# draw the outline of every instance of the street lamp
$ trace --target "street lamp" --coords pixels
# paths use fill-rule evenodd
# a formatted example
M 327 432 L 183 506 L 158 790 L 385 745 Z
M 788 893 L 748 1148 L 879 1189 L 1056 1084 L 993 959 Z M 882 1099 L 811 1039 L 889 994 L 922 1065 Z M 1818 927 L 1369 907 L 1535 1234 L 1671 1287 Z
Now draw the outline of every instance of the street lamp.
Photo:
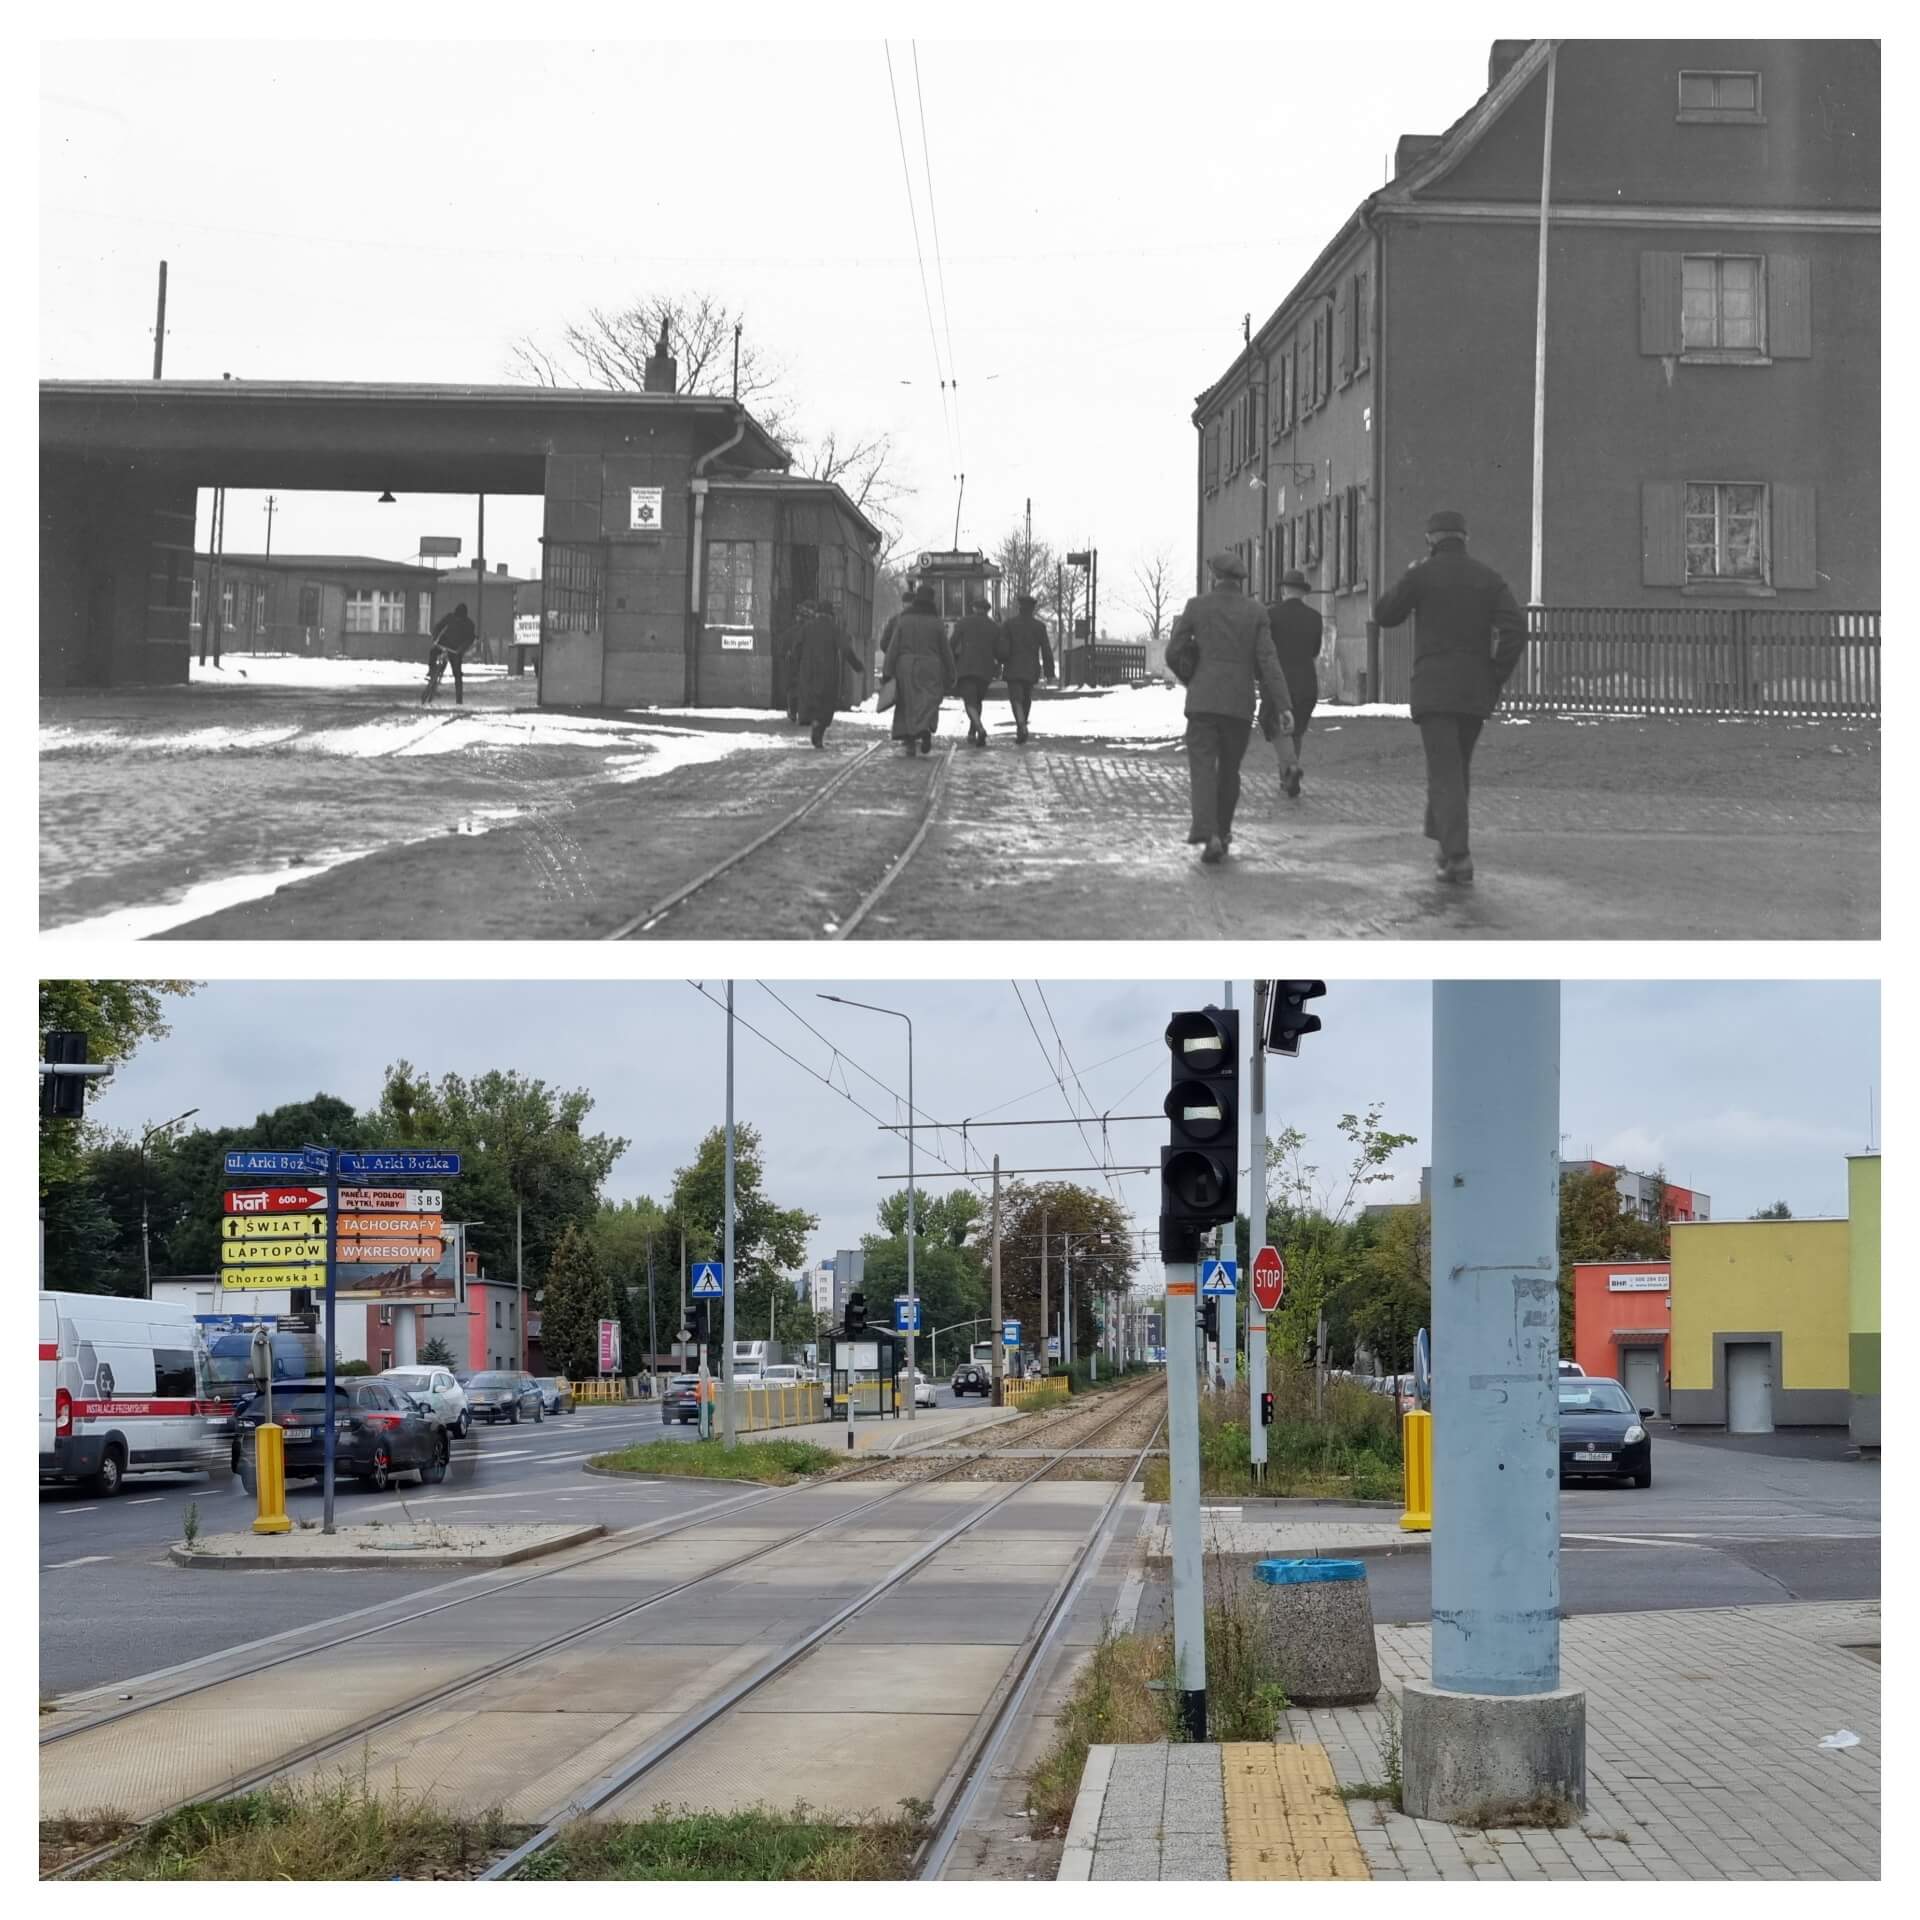
M 931 1333 L 930 1371 L 937 1383 L 939 1370 L 937 1364 L 937 1340 L 939 1332 L 951 1332 L 963 1327 L 976 1327 L 981 1324 L 990 1322 L 982 1316 L 976 1316 L 972 1318 L 953 1323 L 946 1327 L 933 1329 Z
M 147 1148 L 151 1139 L 168 1132 L 197 1114 L 200 1109 L 196 1106 L 169 1120 L 149 1127 L 142 1135 L 139 1147 L 141 1183 L 141 1226 L 144 1284 L 146 1296 L 151 1299 L 151 1280 L 147 1164 Z
M 855 1001 L 834 994 L 816 994 L 823 1000 L 902 1019 L 907 1024 L 907 1095 L 909 1115 L 906 1131 L 908 1150 L 907 1286 L 908 1314 L 906 1368 L 909 1389 L 907 1415 L 910 1422 L 916 1418 L 917 1410 L 913 1388 L 916 1335 L 913 1327 L 918 1315 L 915 1270 L 915 1243 L 917 1227 L 914 1154 L 916 1110 L 914 1105 L 913 1032 L 910 1016 L 898 1010 Z

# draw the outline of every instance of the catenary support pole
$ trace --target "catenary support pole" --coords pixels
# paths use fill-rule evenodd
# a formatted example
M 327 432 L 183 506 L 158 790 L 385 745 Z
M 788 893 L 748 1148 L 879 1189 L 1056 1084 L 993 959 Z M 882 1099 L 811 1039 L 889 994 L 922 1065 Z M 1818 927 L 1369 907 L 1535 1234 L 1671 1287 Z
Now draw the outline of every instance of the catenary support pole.
M 1040 1300 L 1040 1321 L 1043 1379 L 1051 1372 L 1052 1357 L 1050 1345 L 1052 1335 L 1050 1314 L 1047 1231 L 1050 1211 L 1043 1206 L 1041 1228 Z
M 1249 1108 L 1249 1263 L 1267 1244 L 1267 1166 L 1265 1101 L 1266 1053 L 1264 1039 L 1270 983 L 1263 979 L 1254 983 Z M 1267 1432 L 1261 1420 L 1261 1403 L 1267 1384 L 1267 1337 L 1265 1313 L 1254 1298 L 1249 1280 L 1247 1300 L 1247 1367 L 1250 1455 L 1255 1480 L 1263 1480 L 1268 1451 Z
M 1533 415 L 1530 606 L 1543 605 L 1544 465 L 1548 264 L 1552 149 L 1555 105 L 1556 43 L 1549 41 L 1547 54 L 1538 238 Z
M 1236 1294 L 1224 1294 L 1218 1299 L 1218 1334 L 1221 1384 L 1231 1393 L 1237 1380 Z M 1237 1223 L 1230 1219 L 1222 1228 L 1221 1259 L 1230 1264 L 1238 1264 Z M 1233 981 L 1224 982 L 1223 1006 L 1229 1010 L 1234 1006 Z M 1236 1062 L 1236 1075 L 1243 1063 Z M 1255 1232 L 1250 1223 L 1250 1236 Z
M 911 1017 L 901 1014 L 907 1025 L 908 1173 L 908 1220 L 907 1265 L 908 1324 L 906 1337 L 907 1418 L 911 1424 L 917 1417 L 915 1382 L 918 1300 L 916 1278 L 917 1198 L 915 1187 L 915 1164 L 916 1114 L 914 1103 L 914 1045 Z
M 1207 1732 L 1206 1661 L 1203 1575 L 1201 1541 L 1196 1322 L 1198 1236 L 1162 1221 L 1161 1236 L 1167 1285 L 1166 1314 L 1170 1535 L 1176 1683 L 1182 1727 L 1189 1741 L 1205 1741 Z
M 159 263 L 156 317 L 154 333 L 153 379 L 158 380 L 162 378 L 166 324 L 168 264 L 164 259 Z
M 323 1534 L 333 1535 L 336 1485 L 336 1307 L 339 1201 L 338 1150 L 330 1148 L 327 1152 L 326 1190 L 327 1194 L 325 1285 L 323 1321 L 325 1415 L 323 1427 Z
M 991 1317 L 992 1381 L 991 1404 L 997 1408 L 1004 1403 L 1003 1384 L 1002 1257 L 1000 1156 L 994 1155 L 991 1212 Z
M 721 1356 L 722 1444 L 731 1449 L 736 1443 L 736 1419 L 734 1396 L 735 1278 L 734 982 L 728 980 L 726 1004 L 726 1054 L 722 1352 Z

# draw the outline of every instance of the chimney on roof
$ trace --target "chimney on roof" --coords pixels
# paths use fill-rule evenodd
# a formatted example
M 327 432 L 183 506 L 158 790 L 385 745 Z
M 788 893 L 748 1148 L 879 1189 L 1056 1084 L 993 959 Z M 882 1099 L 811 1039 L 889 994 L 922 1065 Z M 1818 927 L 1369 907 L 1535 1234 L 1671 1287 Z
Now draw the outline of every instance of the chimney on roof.
M 500 575 L 506 575 L 508 572 L 508 564 L 503 562 L 496 565 L 496 573 Z
M 1441 143 L 1442 135 L 1402 135 L 1397 142 L 1394 157 L 1394 178 L 1399 178 L 1416 166 L 1424 157 Z
M 1489 57 L 1488 78 L 1488 90 L 1495 88 L 1532 43 L 1527 40 L 1497 40 L 1492 43 Z
M 669 348 L 666 322 L 663 318 L 658 342 L 645 367 L 643 389 L 647 393 L 673 394 L 677 392 L 677 363 Z

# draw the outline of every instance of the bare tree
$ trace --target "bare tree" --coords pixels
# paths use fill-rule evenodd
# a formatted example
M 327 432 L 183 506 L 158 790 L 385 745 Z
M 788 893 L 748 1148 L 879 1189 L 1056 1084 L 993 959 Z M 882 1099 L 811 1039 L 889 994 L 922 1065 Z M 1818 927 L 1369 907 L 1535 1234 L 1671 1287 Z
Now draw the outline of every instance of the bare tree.
M 799 466 L 812 479 L 835 482 L 880 530 L 884 539 L 877 564 L 887 565 L 902 535 L 897 506 L 912 490 L 896 478 L 891 467 L 893 449 L 890 435 L 884 432 L 864 437 L 844 437 L 830 427 L 818 439 L 796 442 Z
M 1147 643 L 1156 646 L 1166 637 L 1174 589 L 1171 580 L 1171 555 L 1162 547 L 1136 566 L 1134 577 L 1139 597 L 1128 602 L 1147 622 Z
M 1039 539 L 1029 539 L 1024 522 L 1007 531 L 990 556 L 1003 574 L 1003 589 L 1009 604 L 1017 593 L 1032 593 L 1036 600 L 1036 611 L 1043 620 L 1051 617 L 1054 611 L 1055 587 L 1055 553 L 1050 543 Z

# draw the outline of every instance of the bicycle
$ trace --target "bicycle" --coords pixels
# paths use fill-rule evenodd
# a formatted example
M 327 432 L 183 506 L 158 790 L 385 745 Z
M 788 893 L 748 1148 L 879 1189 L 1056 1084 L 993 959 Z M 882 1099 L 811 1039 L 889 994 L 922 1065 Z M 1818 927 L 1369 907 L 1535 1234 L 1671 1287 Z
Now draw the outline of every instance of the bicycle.
M 423 706 L 431 704 L 449 665 L 456 659 L 451 650 L 437 642 L 430 651 L 426 684 L 420 701 Z

